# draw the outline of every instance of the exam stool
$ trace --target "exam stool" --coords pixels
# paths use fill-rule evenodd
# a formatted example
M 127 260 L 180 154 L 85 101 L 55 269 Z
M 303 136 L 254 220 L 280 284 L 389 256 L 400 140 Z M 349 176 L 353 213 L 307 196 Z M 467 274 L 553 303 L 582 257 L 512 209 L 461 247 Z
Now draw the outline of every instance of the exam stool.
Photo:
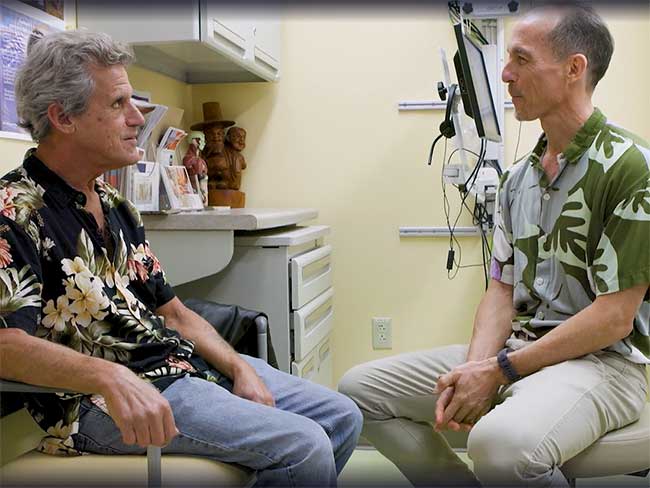
M 565 463 L 561 468 L 563 473 L 574 487 L 575 480 L 582 478 L 628 475 L 646 477 L 650 469 L 650 403 L 646 403 L 638 421 L 606 434 L 585 450 Z
M 24 407 L 0 419 L 0 487 L 32 487 L 37 486 L 58 487 L 119 486 L 157 488 L 161 487 L 226 486 L 252 486 L 257 478 L 253 472 L 242 467 L 196 456 L 167 454 L 162 457 L 160 447 L 148 446 L 146 455 L 106 455 L 88 454 L 68 457 L 54 456 L 38 452 L 34 449 L 45 434 Z M 59 392 L 70 392 L 63 389 L 40 387 L 0 379 L 0 392 L 44 393 Z
M 646 403 L 639 420 L 622 428 L 609 432 L 579 454 L 571 459 L 561 466 L 561 470 L 571 485 L 575 486 L 575 479 L 627 475 L 644 477 L 648 475 L 650 468 L 650 403 Z M 468 434 L 464 432 L 445 431 L 444 435 L 452 448 L 459 451 L 466 451 Z

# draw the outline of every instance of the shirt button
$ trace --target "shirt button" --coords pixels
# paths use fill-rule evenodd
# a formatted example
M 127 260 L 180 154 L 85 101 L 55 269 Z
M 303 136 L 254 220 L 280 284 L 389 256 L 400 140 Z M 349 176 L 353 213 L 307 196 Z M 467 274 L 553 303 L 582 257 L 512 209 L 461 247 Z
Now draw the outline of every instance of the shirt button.
M 544 284 L 544 279 L 539 277 L 537 279 L 536 277 L 535 283 L 540 286 Z
M 551 197 L 549 193 L 544 193 L 543 198 L 546 201 L 550 200 Z

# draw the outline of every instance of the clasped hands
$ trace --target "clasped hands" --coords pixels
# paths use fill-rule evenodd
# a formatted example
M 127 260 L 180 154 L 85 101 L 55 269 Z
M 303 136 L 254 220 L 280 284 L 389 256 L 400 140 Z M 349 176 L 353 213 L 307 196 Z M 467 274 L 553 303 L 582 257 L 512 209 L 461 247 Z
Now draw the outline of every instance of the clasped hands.
M 435 409 L 435 430 L 469 431 L 478 420 L 492 408 L 493 401 L 500 386 L 507 383 L 496 361 L 496 356 L 480 361 L 470 361 L 459 366 L 439 378 L 434 392 L 439 395 Z

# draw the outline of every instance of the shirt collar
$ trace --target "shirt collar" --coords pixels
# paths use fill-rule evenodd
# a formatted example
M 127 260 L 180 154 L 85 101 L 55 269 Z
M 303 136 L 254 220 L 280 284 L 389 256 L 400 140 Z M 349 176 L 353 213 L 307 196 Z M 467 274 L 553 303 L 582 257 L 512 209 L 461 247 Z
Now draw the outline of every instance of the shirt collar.
M 588 149 L 592 144 L 597 135 L 602 129 L 606 122 L 606 117 L 598 108 L 594 108 L 593 113 L 576 134 L 562 154 L 568 164 L 575 164 Z
M 578 162 L 580 158 L 591 145 L 598 134 L 602 129 L 606 122 L 606 116 L 597 108 L 595 108 L 591 115 L 575 135 L 567 147 L 560 156 L 565 159 L 567 164 L 574 164 Z M 547 146 L 547 138 L 544 132 L 540 137 L 534 149 L 529 158 L 530 165 L 541 168 L 541 158 Z
M 28 176 L 32 179 L 45 190 L 44 198 L 51 198 L 57 203 L 62 206 L 68 206 L 73 202 L 83 207 L 86 203 L 86 196 L 81 192 L 73 188 L 69 185 L 58 175 L 46 166 L 35 154 L 36 148 L 31 148 L 26 152 L 23 162 L 23 166 Z

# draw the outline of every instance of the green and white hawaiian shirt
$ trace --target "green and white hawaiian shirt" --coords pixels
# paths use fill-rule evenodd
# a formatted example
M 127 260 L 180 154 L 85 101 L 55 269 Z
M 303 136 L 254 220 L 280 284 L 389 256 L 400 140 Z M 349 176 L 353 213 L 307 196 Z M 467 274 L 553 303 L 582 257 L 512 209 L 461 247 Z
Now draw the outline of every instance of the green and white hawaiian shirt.
M 84 354 L 123 364 L 162 390 L 177 378 L 189 373 L 216 382 L 204 361 L 193 353 L 194 345 L 169 328 L 155 310 L 176 296 L 167 283 L 161 265 L 149 247 L 140 216 L 136 209 L 113 188 L 99 181 L 94 186 L 102 204 L 107 231 L 101 232 L 94 218 L 85 208 L 86 198 L 44 165 L 30 149 L 21 167 L 5 175 L 0 182 L 0 327 L 18 327 L 33 335 L 71 348 Z M 77 454 L 72 436 L 78 428 L 80 395 L 39 394 L 25 396 L 25 405 L 33 417 L 49 435 L 41 442 L 40 449 L 51 454 Z M 102 398 L 92 398 L 100 405 Z
M 600 110 L 596 109 L 558 160 L 560 168 L 554 181 L 549 181 L 541 165 L 541 160 L 548 142 L 543 134 L 531 154 L 512 166 L 502 177 L 495 220 L 494 246 L 491 277 L 513 286 L 513 298 L 516 315 L 512 329 L 533 339 L 538 338 L 590 305 L 597 296 L 621 291 L 637 285 L 650 285 L 650 151 L 648 144 L 629 132 L 609 122 Z M 609 347 L 636 363 L 650 363 L 650 290 L 635 316 L 633 333 Z

